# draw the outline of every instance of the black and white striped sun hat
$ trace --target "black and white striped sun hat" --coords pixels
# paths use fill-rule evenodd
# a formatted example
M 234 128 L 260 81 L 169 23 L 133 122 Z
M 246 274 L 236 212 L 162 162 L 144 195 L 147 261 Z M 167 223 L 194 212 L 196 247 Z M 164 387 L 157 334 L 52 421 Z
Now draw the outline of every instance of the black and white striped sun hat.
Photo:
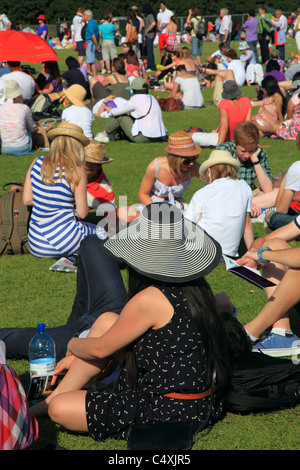
M 167 203 L 153 203 L 145 207 L 139 217 L 117 233 L 109 237 L 102 246 L 107 253 L 124 262 L 143 275 L 162 281 L 178 283 L 189 281 L 206 275 L 214 269 L 219 263 L 222 253 L 220 245 L 199 226 L 184 218 L 180 210 L 176 207 Z

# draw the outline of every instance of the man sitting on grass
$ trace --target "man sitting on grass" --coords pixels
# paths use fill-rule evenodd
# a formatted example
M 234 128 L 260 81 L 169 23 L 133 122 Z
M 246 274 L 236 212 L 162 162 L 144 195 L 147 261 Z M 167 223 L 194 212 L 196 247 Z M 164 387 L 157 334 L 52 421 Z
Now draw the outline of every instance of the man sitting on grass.
M 278 188 L 274 188 L 274 180 L 272 176 L 268 161 L 268 155 L 262 148 L 258 146 L 259 142 L 259 131 L 253 123 L 249 122 L 239 124 L 234 130 L 233 135 L 233 140 L 220 144 L 217 149 L 229 151 L 233 157 L 239 160 L 241 165 L 238 176 L 246 181 L 252 189 L 252 208 L 251 217 L 258 217 L 261 213 L 262 209 L 273 207 L 275 204 Z M 259 186 L 258 188 L 255 183 L 256 178 Z
M 133 92 L 132 98 L 123 105 L 112 109 L 106 106 L 106 111 L 109 112 L 110 121 L 106 124 L 104 132 L 98 133 L 95 139 L 102 143 L 106 143 L 110 140 L 114 140 L 114 134 L 121 130 L 125 135 L 128 140 L 137 143 L 147 143 L 160 141 L 166 139 L 167 131 L 164 125 L 163 120 L 162 112 L 157 100 L 149 94 L 149 89 L 145 80 L 139 77 L 134 79 L 131 84 L 131 88 Z M 103 103 L 113 99 L 113 97 L 107 97 Z

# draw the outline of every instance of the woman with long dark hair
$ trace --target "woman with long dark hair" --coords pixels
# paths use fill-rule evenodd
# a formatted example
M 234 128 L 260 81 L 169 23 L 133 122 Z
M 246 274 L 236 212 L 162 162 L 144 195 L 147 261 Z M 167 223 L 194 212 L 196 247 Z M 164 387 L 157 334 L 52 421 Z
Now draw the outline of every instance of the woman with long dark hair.
M 266 125 L 271 125 L 283 122 L 286 106 L 286 97 L 283 93 L 279 86 L 278 82 L 274 76 L 268 76 L 263 79 L 261 86 L 262 91 L 265 97 L 260 101 L 252 101 L 252 107 L 258 107 L 260 108 L 257 114 L 251 118 L 253 122 L 258 128 L 262 137 L 264 134 L 261 128 Z
M 268 123 L 260 129 L 264 135 L 268 135 L 273 134 L 282 139 L 287 140 L 296 140 L 297 136 L 300 131 L 300 84 L 300 74 L 298 71 L 294 76 L 292 82 L 292 86 L 291 86 L 293 94 L 292 95 L 288 102 L 286 115 L 285 120 L 280 123 Z M 282 89 L 282 86 L 279 87 Z
M 177 208 L 166 203 L 154 203 L 145 207 L 139 219 L 107 240 L 100 248 L 113 257 L 124 261 L 129 267 L 129 291 L 128 300 L 120 315 L 109 312 L 105 313 L 94 323 L 87 338 L 73 338 L 69 343 L 66 357 L 57 366 L 54 374 L 67 369 L 67 373 L 54 392 L 45 401 L 34 406 L 31 410 L 34 414 L 48 412 L 52 420 L 72 430 L 87 432 L 96 440 L 102 440 L 108 437 L 126 437 L 131 423 L 176 422 L 189 423 L 194 431 L 207 421 L 211 393 L 215 394 L 210 415 L 213 422 L 219 419 L 222 413 L 222 392 L 226 387 L 231 361 L 225 325 L 211 290 L 204 278 L 219 262 L 221 251 L 220 246 L 199 227 L 185 219 Z M 81 389 L 91 378 L 106 370 L 113 358 L 121 364 L 120 376 L 114 390 L 88 391 Z M 249 343 L 242 333 L 244 339 L 241 343 L 244 352 L 248 351 Z M 212 390 L 212 377 L 215 371 L 217 391 Z

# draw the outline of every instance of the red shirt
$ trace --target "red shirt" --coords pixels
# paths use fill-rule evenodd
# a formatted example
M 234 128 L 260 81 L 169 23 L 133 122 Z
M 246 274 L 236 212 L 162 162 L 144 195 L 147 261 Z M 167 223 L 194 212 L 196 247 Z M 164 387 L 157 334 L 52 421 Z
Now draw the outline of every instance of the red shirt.
M 228 131 L 226 136 L 225 141 L 233 140 L 233 132 L 235 127 L 239 124 L 245 122 L 246 118 L 248 112 L 251 107 L 251 100 L 247 97 L 242 97 L 238 99 L 238 103 L 228 99 L 221 100 L 218 106 L 218 109 L 221 109 L 227 112 L 228 116 Z
M 88 196 L 87 194 L 88 206 L 91 208 L 96 208 L 100 204 L 107 203 L 105 202 L 115 203 L 115 197 L 113 189 L 107 177 L 103 171 L 96 180 L 92 182 L 87 184 L 87 188 Z

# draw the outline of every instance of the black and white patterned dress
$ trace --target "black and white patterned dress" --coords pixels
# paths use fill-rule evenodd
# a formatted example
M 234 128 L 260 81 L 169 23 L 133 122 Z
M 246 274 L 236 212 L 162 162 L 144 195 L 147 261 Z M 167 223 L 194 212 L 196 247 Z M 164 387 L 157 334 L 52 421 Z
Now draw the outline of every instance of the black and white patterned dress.
M 190 422 L 195 430 L 206 420 L 209 408 L 210 397 L 194 400 L 173 399 L 162 395 L 170 392 L 189 393 L 200 393 L 209 389 L 211 385 L 206 383 L 205 374 L 207 360 L 206 353 L 201 340 L 201 336 L 191 321 L 191 314 L 186 300 L 180 290 L 174 287 L 165 287 L 160 289 L 174 307 L 174 314 L 171 320 L 162 328 L 149 330 L 135 342 L 133 348 L 138 368 L 137 385 L 135 389 L 129 389 L 126 380 L 126 373 L 125 369 L 121 372 L 117 390 L 113 392 L 107 390 L 96 392 L 88 391 L 86 398 L 86 411 L 89 434 L 96 440 L 102 440 L 108 437 L 126 437 L 131 422 L 142 423 L 159 421 L 172 422 Z M 222 412 L 222 403 L 216 395 L 212 412 L 213 420 L 217 420 Z

